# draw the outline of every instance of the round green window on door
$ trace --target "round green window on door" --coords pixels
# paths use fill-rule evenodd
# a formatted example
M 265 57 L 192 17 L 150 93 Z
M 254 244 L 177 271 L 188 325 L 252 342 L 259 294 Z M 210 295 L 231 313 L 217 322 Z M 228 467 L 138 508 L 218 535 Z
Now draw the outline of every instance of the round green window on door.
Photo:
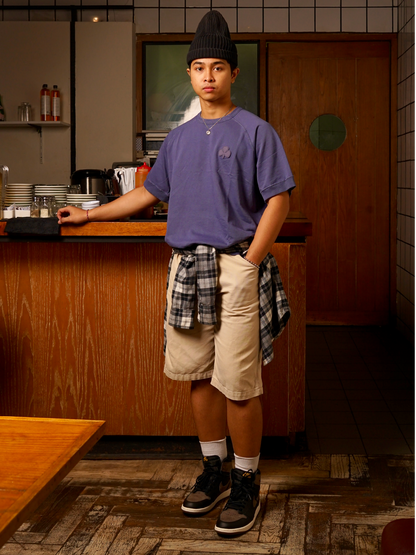
M 347 133 L 345 125 L 341 119 L 334 115 L 330 114 L 324 114 L 317 117 L 310 126 L 309 134 L 311 142 L 319 149 L 325 151 L 331 151 L 335 150 L 341 146 L 345 140 Z

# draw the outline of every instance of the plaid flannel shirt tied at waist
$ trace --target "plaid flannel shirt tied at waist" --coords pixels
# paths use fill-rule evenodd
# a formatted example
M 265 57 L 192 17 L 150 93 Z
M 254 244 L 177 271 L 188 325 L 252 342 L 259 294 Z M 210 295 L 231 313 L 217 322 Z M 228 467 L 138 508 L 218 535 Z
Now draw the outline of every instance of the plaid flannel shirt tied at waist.
M 174 253 L 182 255 L 174 280 L 172 292 L 170 316 L 167 322 L 167 310 L 165 310 L 165 331 L 167 324 L 175 327 L 185 329 L 193 329 L 196 307 L 198 320 L 201 324 L 210 325 L 216 324 L 216 316 L 215 299 L 217 287 L 217 275 L 216 254 L 243 254 L 249 247 L 249 243 L 246 241 L 224 249 L 217 249 L 204 245 L 199 245 L 193 249 L 174 249 L 169 263 L 167 283 L 168 285 Z M 259 274 L 259 298 L 260 338 L 262 351 L 263 365 L 268 364 L 274 357 L 272 342 L 282 333 L 290 316 L 290 310 L 275 258 L 269 252 L 260 265 Z M 166 350 L 166 330 L 165 332 L 165 352 Z

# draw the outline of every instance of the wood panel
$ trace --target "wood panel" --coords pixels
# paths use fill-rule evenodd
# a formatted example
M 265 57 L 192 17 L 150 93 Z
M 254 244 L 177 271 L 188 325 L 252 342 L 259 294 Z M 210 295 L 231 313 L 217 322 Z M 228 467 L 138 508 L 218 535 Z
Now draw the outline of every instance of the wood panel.
M 0 415 L 29 416 L 34 414 L 34 399 L 33 382 L 34 374 L 32 305 L 33 301 L 32 291 L 30 286 L 29 269 L 26 249 L 24 247 L 14 250 L 9 247 L 6 251 L 6 256 L 1 260 L 0 269 L 0 285 L 2 289 L 0 311 L 0 350 L 0 394 L 2 401 L 0 405 Z
M 304 245 L 292 245 L 290 249 L 289 282 L 288 296 L 291 309 L 289 344 L 289 355 L 290 357 L 288 369 L 289 381 L 289 398 L 288 402 L 289 422 L 288 432 L 293 439 L 295 432 L 305 429 L 305 387 L 306 343 L 306 250 Z
M 138 296 L 138 314 L 137 325 L 132 325 L 129 340 L 129 355 L 125 361 L 125 406 L 128 412 L 123 433 L 149 435 L 196 435 L 189 400 L 189 383 L 178 383 L 168 379 L 163 373 L 164 358 L 163 353 L 163 322 L 165 299 L 167 267 L 171 250 L 166 244 L 154 245 L 149 244 L 138 250 L 138 261 L 134 266 L 134 274 L 129 275 L 126 294 Z M 135 344 L 138 344 L 137 361 L 135 359 Z
M 344 143 L 343 148 L 339 149 L 338 196 L 339 205 L 338 218 L 338 241 L 339 247 L 338 272 L 339 310 L 345 312 L 349 311 L 351 307 L 357 306 L 357 276 L 356 271 L 357 249 L 357 179 L 351 179 L 351 172 L 353 167 L 355 172 L 355 160 L 357 149 L 357 125 L 355 115 L 355 96 L 350 94 L 351 87 L 357 89 L 356 60 L 342 60 L 342 70 L 345 78 L 338 83 L 338 114 L 342 121 L 349 121 L 351 126 L 349 132 L 349 140 Z
M 0 253 L 0 411 L 2 415 L 90 419 L 105 419 L 107 423 L 106 433 L 117 435 L 196 435 L 189 400 L 189 384 L 170 380 L 163 375 L 163 320 L 165 300 L 167 266 L 171 250 L 165 243 L 19 243 L 1 243 Z M 275 344 L 276 359 L 264 369 L 265 390 L 265 435 L 287 435 L 290 429 L 296 431 L 303 429 L 304 407 L 304 298 L 305 244 L 278 243 L 273 249 L 282 273 L 283 282 L 292 307 L 292 315 L 289 326 Z
M 357 38 L 351 37 L 340 40 L 334 40 L 334 37 L 327 37 L 328 42 L 323 42 L 322 37 L 315 37 L 315 41 L 308 41 L 305 45 L 299 40 L 292 38 L 292 42 L 288 41 L 283 42 L 277 46 L 279 53 L 283 58 L 290 57 L 296 57 L 316 59 L 330 59 L 335 57 L 338 59 L 353 59 L 366 57 L 370 58 L 389 57 L 390 49 L 389 41 L 380 41 L 380 37 L 374 36 L 368 37 L 364 41 L 364 37 Z
M 314 232 L 308 243 L 307 260 L 307 322 L 349 324 L 387 324 L 390 312 L 390 281 L 395 275 L 390 273 L 390 242 L 392 234 L 390 223 L 390 54 L 389 43 L 384 41 L 360 42 L 268 43 L 268 65 L 269 87 L 268 116 L 270 122 L 280 134 L 297 183 L 297 188 L 292 195 L 291 206 L 312 220 Z M 347 137 L 343 145 L 335 151 L 325 152 L 314 147 L 309 138 L 309 127 L 317 116 L 330 113 L 339 116 L 347 126 Z
M 320 195 L 316 194 L 316 187 L 309 187 L 308 183 L 319 183 L 319 159 L 316 155 L 316 149 L 309 138 L 309 126 L 319 111 L 319 102 L 318 95 L 310 95 L 308 88 L 302 88 L 302 96 L 299 135 L 301 140 L 300 148 L 295 157 L 299 179 L 293 196 L 297 195 L 296 200 L 298 208 L 302 204 L 309 214 L 319 213 L 320 207 Z M 308 295 L 307 301 L 309 310 L 316 309 L 319 305 L 319 297 L 316 293 L 319 289 L 319 248 L 322 231 L 319 218 L 313 227 L 314 241 L 308 240 L 308 246 L 306 255 L 308 291 L 315 292 Z M 318 90 L 319 84 L 318 60 L 302 66 L 302 80 L 309 82 L 312 90 Z M 300 59 L 294 58 L 299 65 Z
M 338 186 L 338 151 L 326 152 L 315 149 L 314 156 L 318 151 L 318 179 L 315 185 L 315 194 L 318 186 L 320 203 L 319 211 L 320 238 L 318 251 L 319 263 L 319 286 L 316 293 L 319 300 L 319 309 L 324 312 L 337 310 L 337 287 L 334 281 L 337 275 L 338 250 L 337 245 L 338 241 L 337 216 Z M 337 114 L 337 96 L 338 64 L 336 59 L 330 58 L 318 59 L 318 65 L 319 87 L 317 92 L 319 100 L 318 114 Z
M 131 400 L 131 394 L 126 385 L 134 374 L 138 386 L 135 419 L 136 433 L 154 433 L 164 416 L 163 411 L 154 410 L 150 417 L 143 408 L 143 402 L 159 403 L 160 397 L 153 398 L 151 392 L 163 390 L 168 398 L 171 387 L 161 383 L 159 372 L 148 372 L 149 365 L 160 369 L 162 365 L 164 282 L 170 250 L 167 245 L 49 244 L 47 249 L 40 243 L 24 244 L 2 244 L 0 266 L 2 270 L 1 295 L 3 309 L 0 330 L 2 348 L 0 406 L 1 414 L 54 417 L 108 419 L 107 434 L 124 433 L 124 421 L 129 419 L 124 410 L 126 400 Z M 175 423 L 180 434 L 182 425 L 178 414 Z M 147 427 L 152 416 L 155 420 Z
M 274 343 L 274 360 L 263 368 L 264 392 L 263 396 L 264 418 L 264 425 L 263 436 L 291 436 L 294 432 L 304 430 L 305 424 L 305 368 L 306 318 L 306 244 L 275 244 L 271 252 L 278 262 L 279 269 L 291 309 L 291 317 L 287 326 L 282 334 Z
M 13 533 L 31 514 L 76 464 L 93 446 L 104 433 L 105 423 L 100 421 L 17 418 L 0 416 L 0 547 L 8 540 Z
M 267 365 L 263 369 L 263 382 L 264 392 L 262 400 L 263 404 L 264 419 L 263 435 L 269 435 L 284 436 L 288 435 L 289 427 L 289 392 L 290 378 L 288 370 L 290 364 L 289 343 L 289 327 L 291 324 L 291 319 L 290 322 L 282 334 L 274 343 L 274 359 Z M 290 256 L 290 249 L 289 245 L 275 245 L 272 250 L 272 253 L 278 261 L 279 270 L 286 293 L 289 298 L 290 292 L 289 272 Z

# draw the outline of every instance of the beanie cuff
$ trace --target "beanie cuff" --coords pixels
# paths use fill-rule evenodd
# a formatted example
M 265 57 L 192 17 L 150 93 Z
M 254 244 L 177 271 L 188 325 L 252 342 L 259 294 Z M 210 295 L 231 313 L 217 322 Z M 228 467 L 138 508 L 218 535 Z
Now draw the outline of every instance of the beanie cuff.
M 188 66 L 193 60 L 201 58 L 214 58 L 223 59 L 230 63 L 230 65 L 237 67 L 238 63 L 238 59 L 237 52 L 230 52 L 230 50 L 225 50 L 220 48 L 210 47 L 201 47 L 188 52 L 187 59 Z

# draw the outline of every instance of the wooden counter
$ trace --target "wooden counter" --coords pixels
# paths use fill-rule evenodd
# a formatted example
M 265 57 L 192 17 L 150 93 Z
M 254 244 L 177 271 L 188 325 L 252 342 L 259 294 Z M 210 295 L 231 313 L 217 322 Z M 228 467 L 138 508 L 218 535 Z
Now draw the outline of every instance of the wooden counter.
M 29 238 L 11 239 L 4 235 L 4 222 L 0 222 L 2 236 L 0 248 L 0 415 L 56 417 L 107 420 L 106 433 L 114 435 L 146 435 L 179 436 L 196 434 L 189 402 L 189 383 L 171 381 L 163 375 L 163 320 L 167 266 L 171 250 L 162 240 L 167 223 L 151 221 L 96 223 L 61 228 L 61 235 L 44 242 Z M 285 222 L 279 241 L 273 248 L 292 310 L 292 317 L 282 336 L 275 343 L 275 360 L 264 368 L 265 393 L 263 398 L 265 417 L 264 434 L 271 436 L 285 436 L 304 429 L 305 295 L 306 235 L 310 235 L 310 223 L 299 215 L 294 215 Z M 152 237 L 160 238 L 160 243 L 145 241 Z M 64 242 L 66 238 L 79 238 L 79 242 Z
M 166 221 L 153 219 L 148 220 L 117 222 L 93 222 L 83 225 L 65 225 L 60 228 L 60 237 L 66 238 L 71 237 L 85 238 L 92 237 L 110 237 L 122 239 L 129 237 L 140 239 L 140 238 L 159 237 L 162 241 L 166 233 L 166 229 L 167 225 Z M 285 238 L 289 237 L 300 240 L 312 234 L 312 224 L 301 213 L 290 213 L 283 225 L 278 238 Z M 5 230 L 7 221 L 0 221 L 0 237 L 7 237 Z
M 137 222 L 94 222 L 84 226 L 64 226 L 61 230 L 61 236 L 159 236 L 164 237 L 166 233 L 166 229 L 167 223 L 152 220 Z M 285 222 L 280 233 L 279 237 L 303 237 L 311 234 L 311 223 L 304 217 L 300 214 L 291 213 L 288 217 Z

